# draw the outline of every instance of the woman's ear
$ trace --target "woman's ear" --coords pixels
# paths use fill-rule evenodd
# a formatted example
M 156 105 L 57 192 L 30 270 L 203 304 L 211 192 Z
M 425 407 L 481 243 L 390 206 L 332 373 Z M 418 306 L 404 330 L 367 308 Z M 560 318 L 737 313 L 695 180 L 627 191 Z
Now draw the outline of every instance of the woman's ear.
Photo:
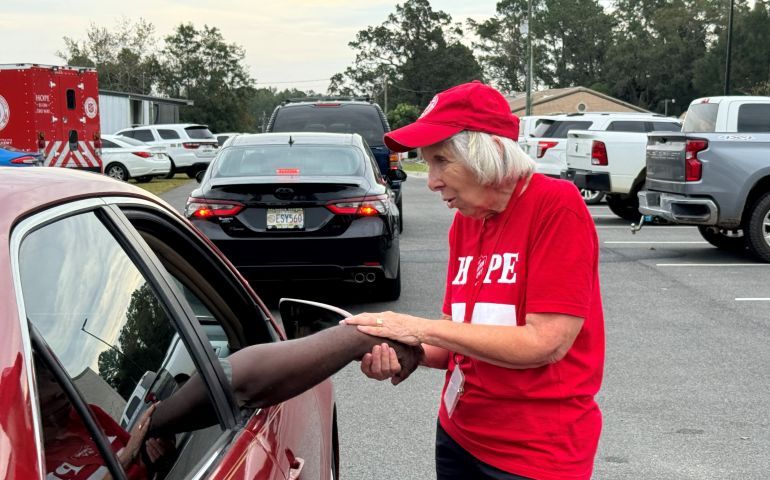
M 499 137 L 495 135 L 490 135 L 494 143 L 497 150 L 499 156 L 502 158 L 504 154 L 504 147 L 500 137 Z

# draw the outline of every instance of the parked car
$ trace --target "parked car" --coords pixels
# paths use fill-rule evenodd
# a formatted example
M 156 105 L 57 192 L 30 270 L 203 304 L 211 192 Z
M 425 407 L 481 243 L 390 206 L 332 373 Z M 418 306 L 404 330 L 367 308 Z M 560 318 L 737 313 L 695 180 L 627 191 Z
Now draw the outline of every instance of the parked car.
M 150 182 L 154 177 L 166 177 L 171 169 L 171 163 L 164 147 L 157 146 L 153 147 L 129 137 L 114 135 L 102 135 L 102 159 L 105 166 L 104 174 L 119 180 L 126 181 L 133 178 L 140 183 Z
M 520 122 L 519 127 L 519 136 L 518 141 L 521 147 L 527 151 L 528 151 L 528 144 L 527 142 L 529 138 L 533 137 L 537 127 L 546 120 L 555 120 L 556 116 L 552 115 L 531 115 L 529 116 L 523 116 L 519 117 Z
M 562 173 L 562 177 L 572 180 L 578 188 L 602 192 L 606 197 L 607 205 L 614 214 L 628 221 L 639 221 L 641 215 L 638 210 L 639 206 L 637 195 L 646 182 L 646 162 L 647 132 L 655 131 L 666 132 L 677 132 L 681 130 L 681 125 L 677 118 L 665 117 L 648 121 L 628 121 L 628 127 L 619 126 L 615 128 L 634 128 L 638 131 L 598 130 L 572 130 L 568 133 L 566 152 L 566 168 Z
M 192 124 L 157 124 L 136 127 L 120 130 L 115 134 L 136 139 L 153 146 L 163 146 L 167 147 L 167 153 L 171 160 L 171 168 L 166 178 L 171 178 L 177 173 L 185 173 L 191 178 L 195 178 L 199 171 L 205 170 L 215 155 L 219 145 L 216 139 L 206 125 Z
M 233 138 L 218 155 L 202 179 L 201 186 L 190 194 L 185 214 L 236 266 L 250 281 L 307 280 L 341 280 L 346 282 L 371 284 L 382 299 L 395 300 L 400 296 L 401 283 L 398 214 L 392 191 L 380 175 L 374 158 L 362 137 L 357 134 L 296 133 L 243 135 Z
M 556 116 L 552 119 L 544 119 L 536 128 L 532 136 L 527 140 L 526 151 L 536 162 L 538 172 L 550 176 L 560 178 L 562 170 L 566 170 L 566 148 L 568 133 L 573 130 L 610 131 L 651 131 L 646 129 L 648 124 L 664 117 L 658 114 L 629 112 L 591 112 L 589 113 L 574 113 Z M 594 190 L 580 189 L 587 204 L 594 204 L 599 202 L 604 198 L 604 193 Z
M 386 116 L 378 104 L 367 100 L 313 99 L 301 99 L 287 101 L 275 108 L 267 125 L 266 132 L 307 132 L 356 133 L 361 135 L 373 154 L 379 167 L 379 172 L 389 183 L 394 193 L 396 203 L 400 213 L 399 220 L 399 227 L 403 233 L 403 214 L 402 183 L 408 177 L 402 167 L 400 153 L 390 151 L 384 143 L 384 134 L 390 131 Z
M 95 446 L 82 452 L 90 465 L 101 465 L 97 472 L 85 471 L 90 475 L 128 478 L 110 447 L 115 436 L 135 427 L 138 412 L 144 412 L 154 400 L 166 400 L 190 375 L 201 376 L 219 423 L 211 427 L 179 434 L 162 478 L 193 478 L 283 480 L 299 476 L 309 480 L 337 478 L 338 460 L 333 390 L 330 379 L 280 404 L 255 410 L 238 406 L 219 359 L 249 345 L 280 342 L 287 338 L 269 311 L 225 257 L 196 229 L 165 202 L 135 186 L 100 175 L 58 168 L 20 169 L 1 168 L 0 235 L 4 243 L 0 253 L 0 324 L 4 333 L 0 359 L 0 383 L 2 387 L 3 477 L 21 479 L 66 478 L 80 466 L 63 464 L 57 449 L 63 442 L 58 436 L 51 441 L 51 426 L 62 419 L 81 434 L 66 439 L 91 438 Z M 284 316 L 284 323 L 294 325 L 303 319 Z M 314 321 L 295 330 L 313 332 Z M 106 422 L 112 426 L 108 433 L 102 430 Z M 316 321 L 320 315 L 305 315 Z
M 27 152 L 19 150 L 9 146 L 0 147 L 0 166 L 13 167 L 21 167 L 38 166 L 42 164 L 42 160 L 40 154 L 36 152 Z
M 640 214 L 660 217 L 672 223 L 696 225 L 704 239 L 718 248 L 733 251 L 745 251 L 746 247 L 760 260 L 770 263 L 770 141 L 770 97 L 752 96 L 728 96 L 695 99 L 689 106 L 681 132 L 649 133 L 646 151 L 647 184 L 638 194 Z

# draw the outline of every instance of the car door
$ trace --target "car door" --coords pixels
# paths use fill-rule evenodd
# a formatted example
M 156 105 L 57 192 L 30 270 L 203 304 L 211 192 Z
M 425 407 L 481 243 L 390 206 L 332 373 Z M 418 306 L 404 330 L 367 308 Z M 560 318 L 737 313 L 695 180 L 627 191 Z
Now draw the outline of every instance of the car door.
M 70 400 L 85 424 L 99 426 L 106 435 L 91 435 L 98 444 L 110 445 L 117 432 L 131 433 L 142 411 L 149 407 L 149 402 L 169 397 L 187 377 L 200 374 L 208 387 L 209 397 L 217 412 L 219 422 L 207 428 L 176 436 L 176 453 L 163 468 L 161 478 L 190 478 L 213 472 L 238 446 L 253 462 L 262 459 L 258 475 L 240 478 L 278 479 L 286 477 L 254 435 L 242 429 L 243 423 L 216 355 L 214 340 L 223 329 L 208 325 L 215 333 L 208 335 L 177 283 L 118 207 L 106 205 L 101 199 L 89 199 L 53 208 L 26 219 L 13 230 L 11 241 L 19 303 L 29 324 L 28 338 L 39 339 L 38 350 L 51 352 L 51 364 L 60 366 L 60 382 L 70 385 Z M 49 478 L 79 478 L 70 475 L 75 467 L 55 449 L 47 448 L 50 439 L 43 433 L 38 435 L 43 446 L 41 464 L 49 466 Z M 102 466 L 119 479 L 126 476 L 109 451 L 102 453 Z M 46 426 L 46 410 L 42 404 L 36 418 L 38 425 Z M 41 393 L 36 386 L 31 395 L 39 399 Z M 32 349 L 27 341 L 26 357 L 30 359 Z M 164 244 L 158 244 L 155 248 L 170 248 Z M 147 383 L 148 374 L 155 379 Z

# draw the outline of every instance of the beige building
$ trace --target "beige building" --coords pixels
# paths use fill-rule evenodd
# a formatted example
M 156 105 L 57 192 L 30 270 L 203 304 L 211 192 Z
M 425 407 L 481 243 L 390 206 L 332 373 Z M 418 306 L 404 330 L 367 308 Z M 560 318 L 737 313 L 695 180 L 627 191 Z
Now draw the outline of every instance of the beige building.
M 649 112 L 645 109 L 628 103 L 605 94 L 583 87 L 571 87 L 567 88 L 544 90 L 532 93 L 532 115 L 545 115 L 582 112 Z M 518 116 L 525 116 L 526 104 L 526 93 L 518 92 L 511 95 L 506 96 L 512 112 Z

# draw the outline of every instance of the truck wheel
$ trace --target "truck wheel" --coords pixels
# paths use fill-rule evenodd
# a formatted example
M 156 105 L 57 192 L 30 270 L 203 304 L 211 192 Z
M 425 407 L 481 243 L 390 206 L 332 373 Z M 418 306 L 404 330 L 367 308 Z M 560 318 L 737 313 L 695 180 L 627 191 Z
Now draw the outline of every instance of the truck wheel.
M 109 176 L 117 180 L 123 181 L 127 181 L 130 177 L 126 167 L 119 163 L 110 163 L 105 169 L 105 175 Z
M 587 205 L 595 205 L 600 203 L 604 198 L 604 193 L 599 191 L 595 191 L 583 189 L 580 190 L 582 196 L 583 196 L 584 200 Z
M 629 195 L 607 195 L 606 200 L 609 208 L 614 214 L 623 219 L 630 221 L 638 221 L 641 216 L 638 209 L 639 208 L 638 197 Z
M 171 158 L 170 163 L 170 168 L 168 174 L 163 177 L 163 178 L 168 179 L 170 179 L 174 177 L 176 173 L 175 165 L 173 160 Z
M 748 246 L 751 252 L 764 262 L 770 263 L 770 193 L 765 193 L 752 207 L 748 219 L 747 226 L 745 230 Z
M 733 252 L 741 252 L 745 250 L 747 245 L 746 238 L 743 232 L 719 228 L 712 226 L 704 226 L 702 225 L 697 227 L 701 235 L 708 243 L 720 249 Z

